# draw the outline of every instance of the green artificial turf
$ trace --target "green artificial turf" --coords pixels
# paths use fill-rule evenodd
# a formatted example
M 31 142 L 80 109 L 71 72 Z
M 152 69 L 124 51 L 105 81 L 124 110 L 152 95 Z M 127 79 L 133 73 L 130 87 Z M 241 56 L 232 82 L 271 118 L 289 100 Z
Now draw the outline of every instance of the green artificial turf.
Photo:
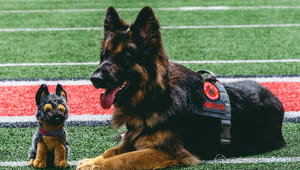
M 235 169 L 242 170 L 288 170 L 296 170 L 300 169 L 300 162 L 283 162 L 281 163 L 250 163 L 230 164 L 223 164 L 219 163 L 211 164 L 203 164 L 195 166 L 185 167 L 171 168 L 165 169 L 168 170 L 196 170 L 194 169 L 201 170 L 220 170 L 218 169 L 227 170 L 231 170 Z M 26 167 L 1 167 L 1 169 L 18 170 L 34 170 L 34 168 Z M 69 166 L 69 167 L 65 169 L 76 169 L 76 166 Z
M 65 127 L 68 133 L 67 138 L 70 143 L 70 154 L 68 160 L 79 160 L 85 158 L 89 158 L 98 156 L 106 150 L 118 144 L 114 141 L 113 137 L 123 130 L 125 129 L 123 128 L 117 131 L 112 129 L 107 126 L 99 126 L 97 127 Z M 37 128 L 0 128 L 0 133 L 2 134 L 0 137 L 0 141 L 3 141 L 0 146 L 0 161 L 23 161 L 27 160 L 27 154 L 29 149 L 31 145 L 32 136 Z M 286 142 L 286 146 L 278 150 L 273 151 L 268 153 L 256 155 L 250 157 L 293 157 L 300 156 L 300 124 L 292 123 L 283 123 L 283 132 Z
M 114 130 L 107 126 L 99 126 L 97 127 L 66 127 L 68 134 L 67 138 L 70 143 L 70 154 L 68 160 L 72 161 L 75 160 L 79 160 L 85 158 L 90 158 L 95 157 L 102 153 L 109 148 L 117 145 L 117 142 L 112 138 L 125 129 Z M 29 148 L 31 145 L 31 140 L 36 128 L 0 128 L 0 141 L 3 141 L 0 147 L 0 161 L 26 161 Z M 300 157 L 300 124 L 290 123 L 283 123 L 283 132 L 286 142 L 286 146 L 278 150 L 262 154 L 255 155 L 250 157 L 264 158 L 277 157 Z M 300 162 L 287 163 L 281 162 L 283 163 L 258 163 L 252 164 L 248 163 L 234 164 L 225 164 L 219 163 L 209 164 L 205 164 L 189 167 L 175 169 L 246 169 L 244 168 L 253 169 L 269 168 L 272 169 L 280 168 L 287 169 L 296 169 L 300 167 Z M 15 167 L 12 169 L 24 169 L 24 167 Z M 75 169 L 75 166 L 72 166 L 67 169 Z M 12 167 L 1 167 L 0 169 L 5 168 L 9 169 Z
M 77 160 L 88 157 L 95 157 L 102 153 L 109 148 L 117 145 L 117 142 L 112 138 L 119 133 L 123 129 L 117 130 L 119 131 L 114 130 L 108 126 L 98 126 L 96 127 L 67 127 L 66 129 L 68 134 L 67 136 L 67 140 L 70 144 L 70 152 L 68 160 Z M 38 128 L 0 128 L 0 133 L 2 134 L 0 137 L 0 141 L 2 141 L 0 147 L 0 161 L 23 161 L 28 160 L 27 156 L 31 143 L 32 137 L 35 132 Z
M 158 17 L 159 21 L 162 26 L 175 25 L 240 25 L 263 24 L 288 24 L 299 23 L 300 15 L 300 10 L 296 9 L 269 10 L 261 9 L 259 10 L 233 10 L 195 11 L 155 11 L 156 16 Z M 0 18 L 5 18 L 4 20 L 0 20 L 0 28 L 41 28 L 62 27 L 66 28 L 73 27 L 102 27 L 105 15 L 105 11 L 100 12 L 70 12 L 30 13 L 0 13 Z M 126 21 L 130 23 L 134 21 L 139 11 L 119 11 L 120 16 Z
M 61 31 L 56 32 L 28 32 L 8 33 L 4 32 L 0 33 L 0 63 L 8 63 L 41 62 L 83 62 L 96 61 L 100 59 L 99 55 L 100 51 L 100 45 L 102 33 L 101 31 Z
M 300 59 L 300 48 L 299 44 L 300 34 L 300 28 L 240 28 L 228 29 L 195 29 L 173 30 L 162 30 L 163 43 L 167 53 L 172 60 L 228 60 L 251 59 Z M 59 31 L 49 32 L 28 32 L 0 33 L 0 63 L 15 63 L 48 62 L 86 62 L 99 61 L 100 45 L 102 37 L 102 31 Z
M 300 162 L 292 162 L 290 163 L 284 162 L 280 163 L 250 163 L 230 164 L 224 164 L 220 163 L 212 164 L 204 164 L 190 167 L 170 168 L 168 169 L 171 170 L 196 170 L 194 169 L 201 170 L 213 170 L 211 169 L 220 170 L 218 169 L 227 170 L 232 170 L 236 169 L 241 170 L 283 170 L 290 170 L 294 169 L 295 170 L 300 168 Z
M 19 9 L 17 10 L 28 9 L 54 9 L 61 8 L 59 9 L 88 8 L 101 8 L 106 7 L 111 5 L 122 8 L 136 7 L 140 8 L 148 5 L 154 7 L 167 7 L 190 6 L 248 6 L 254 6 L 275 5 L 299 5 L 299 1 L 295 0 L 235 0 L 183 0 L 185 1 L 179 0 L 167 0 L 169 1 L 163 0 L 162 1 L 156 0 L 125 0 L 119 1 L 121 0 L 75 0 L 77 1 L 71 0 L 61 0 L 41 1 L 35 0 L 24 3 L 23 1 L 15 1 L 5 0 L 0 2 L 0 10 L 14 10 Z
M 294 63 L 260 63 L 242 64 L 238 63 L 230 64 L 183 64 L 188 68 L 192 69 L 194 71 L 205 69 L 214 72 L 217 76 L 242 75 L 250 75 L 254 76 L 265 75 L 279 75 L 300 74 L 300 62 Z M 0 74 L 0 79 L 13 79 L 24 78 L 22 79 L 39 78 L 41 79 L 46 78 L 58 78 L 62 79 L 67 78 L 89 78 L 94 71 L 96 70 L 97 66 L 95 65 L 89 65 L 85 66 L 35 66 L 19 67 L 21 66 L 13 67 L 2 67 Z

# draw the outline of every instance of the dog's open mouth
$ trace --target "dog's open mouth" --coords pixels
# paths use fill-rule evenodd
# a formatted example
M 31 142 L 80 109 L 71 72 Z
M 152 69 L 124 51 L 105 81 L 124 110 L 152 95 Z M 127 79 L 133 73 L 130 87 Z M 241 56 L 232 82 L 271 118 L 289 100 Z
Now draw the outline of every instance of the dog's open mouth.
M 115 97 L 117 93 L 123 91 L 127 88 L 128 84 L 129 83 L 125 81 L 122 85 L 117 87 L 118 88 L 112 89 L 105 89 L 105 92 L 101 94 L 100 99 L 100 101 L 102 108 L 107 109 L 109 109 L 112 105 L 114 101 Z

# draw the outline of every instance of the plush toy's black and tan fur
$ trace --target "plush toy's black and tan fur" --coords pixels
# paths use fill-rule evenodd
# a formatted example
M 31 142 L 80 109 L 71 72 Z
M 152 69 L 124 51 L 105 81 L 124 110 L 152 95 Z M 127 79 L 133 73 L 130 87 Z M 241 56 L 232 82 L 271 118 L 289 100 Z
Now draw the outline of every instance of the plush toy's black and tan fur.
M 169 61 L 162 44 L 159 24 L 151 8 L 146 7 L 141 10 L 133 24 L 126 24 L 119 16 L 113 7 L 109 7 L 104 22 L 104 38 L 102 44 L 100 65 L 90 78 L 95 88 L 103 88 L 107 91 L 101 95 L 101 104 L 104 108 L 108 108 L 114 103 L 115 110 L 112 120 L 112 125 L 115 129 L 125 124 L 127 130 L 119 146 L 109 149 L 97 158 L 79 161 L 78 169 L 156 169 L 168 167 L 192 165 L 200 163 L 202 159 L 213 159 L 217 154 L 230 155 L 246 155 L 268 151 L 282 147 L 284 143 L 282 132 L 282 123 L 284 111 L 281 102 L 268 90 L 256 82 L 250 81 L 245 81 L 223 84 L 229 96 L 231 107 L 231 145 L 224 149 L 220 142 L 221 120 L 218 118 L 202 116 L 198 114 L 202 109 L 204 102 L 203 84 L 204 80 L 201 74 L 192 71 L 180 65 Z
M 52 93 L 49 93 L 47 86 L 44 83 L 39 89 L 36 95 L 36 102 L 38 109 L 36 113 L 36 117 L 39 123 L 39 127 L 33 138 L 32 142 L 32 146 L 29 153 L 30 165 L 36 168 L 42 168 L 49 167 L 53 166 L 63 168 L 67 167 L 68 144 L 66 141 L 66 133 L 63 127 L 68 116 L 69 109 L 67 105 L 67 95 L 66 93 L 60 84 L 57 85 L 56 90 L 56 94 Z

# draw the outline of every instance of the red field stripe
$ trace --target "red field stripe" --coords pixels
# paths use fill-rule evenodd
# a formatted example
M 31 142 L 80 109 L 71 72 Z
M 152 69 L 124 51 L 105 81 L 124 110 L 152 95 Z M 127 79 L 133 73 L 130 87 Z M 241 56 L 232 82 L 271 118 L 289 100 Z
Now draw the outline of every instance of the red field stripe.
M 270 90 L 271 90 L 271 92 L 277 96 L 283 104 L 285 111 L 300 111 L 300 82 L 267 82 L 265 83 L 260 83 L 263 85 Z
M 30 116 L 34 115 L 36 111 L 35 98 L 36 91 L 38 90 L 39 86 L 0 86 L 0 116 Z M 101 90 L 97 90 L 91 85 L 64 85 L 64 89 L 66 90 L 68 97 L 68 102 L 70 109 L 70 114 L 78 115 L 87 114 L 93 115 L 102 114 L 113 114 L 113 108 L 106 110 L 100 107 L 100 96 Z M 286 111 L 300 111 L 300 82 L 267 82 L 263 83 L 260 83 L 269 89 L 280 99 L 283 104 Z M 55 92 L 55 87 L 56 86 L 52 85 L 48 87 L 50 92 Z
M 34 115 L 37 109 L 35 102 L 35 95 L 37 91 L 40 86 L 0 86 L 0 91 L 2 92 L 0 98 L 0 116 L 27 116 Z M 101 91 L 96 89 L 91 85 L 64 85 L 64 89 L 66 90 L 68 97 L 68 104 L 70 108 L 70 114 L 80 115 L 83 114 L 113 114 L 113 108 L 108 110 L 104 110 L 100 105 L 100 95 Z M 55 91 L 56 86 L 52 85 L 48 87 L 50 93 Z

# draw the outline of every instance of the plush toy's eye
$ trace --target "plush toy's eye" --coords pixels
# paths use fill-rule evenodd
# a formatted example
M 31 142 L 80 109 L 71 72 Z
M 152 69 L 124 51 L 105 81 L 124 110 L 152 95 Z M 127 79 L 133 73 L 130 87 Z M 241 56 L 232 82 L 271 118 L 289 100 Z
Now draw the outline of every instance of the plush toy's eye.
M 60 111 L 65 112 L 66 109 L 65 108 L 62 104 L 59 104 L 58 107 L 60 110 Z
M 44 112 L 47 112 L 52 110 L 52 105 L 50 104 L 46 104 L 44 107 Z

